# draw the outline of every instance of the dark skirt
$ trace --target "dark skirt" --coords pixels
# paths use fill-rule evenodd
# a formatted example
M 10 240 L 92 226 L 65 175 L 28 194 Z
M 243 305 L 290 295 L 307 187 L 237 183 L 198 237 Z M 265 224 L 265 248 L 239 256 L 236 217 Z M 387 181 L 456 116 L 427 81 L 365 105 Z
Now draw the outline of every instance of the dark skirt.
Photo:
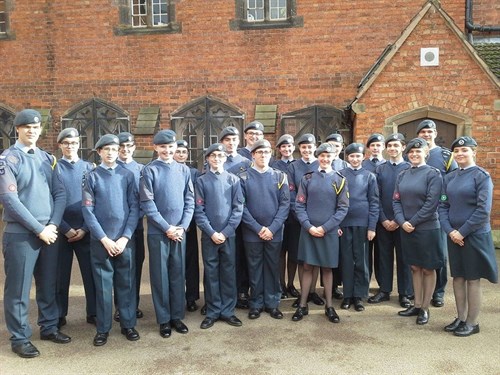
M 285 229 L 283 241 L 283 250 L 284 248 L 285 245 L 288 252 L 288 259 L 296 263 L 299 263 L 298 254 L 299 244 L 299 240 L 301 229 L 300 223 L 294 218 L 289 218 L 285 224 Z
M 452 277 L 462 277 L 468 280 L 476 280 L 482 278 L 486 279 L 492 283 L 498 283 L 498 268 L 496 260 L 496 256 L 493 242 L 491 232 L 486 233 L 472 234 L 465 238 L 463 247 L 456 244 L 448 237 L 448 252 L 451 274 Z
M 445 266 L 445 246 L 444 235 L 440 227 L 436 229 L 422 230 L 416 230 L 411 233 L 408 233 L 400 229 L 403 260 L 405 264 L 412 265 L 427 269 L 438 269 Z
M 303 228 L 301 227 L 299 243 L 298 260 L 310 265 L 331 268 L 337 268 L 339 263 L 339 238 L 337 232 L 333 231 L 321 238 L 318 238 L 311 235 Z

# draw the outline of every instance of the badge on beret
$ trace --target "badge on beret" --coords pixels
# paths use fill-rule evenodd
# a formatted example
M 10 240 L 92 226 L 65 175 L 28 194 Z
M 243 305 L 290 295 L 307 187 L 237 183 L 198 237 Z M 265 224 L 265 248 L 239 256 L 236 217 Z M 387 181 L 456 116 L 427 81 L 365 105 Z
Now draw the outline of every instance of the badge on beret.
M 223 151 L 223 145 L 219 145 L 217 148 L 217 150 L 222 151 Z
M 38 116 L 34 116 L 33 121 L 35 123 L 39 123 L 40 121 L 39 117 Z
M 380 136 L 376 136 L 376 139 L 380 141 L 382 140 L 382 137 Z
M 309 136 L 308 138 L 307 136 L 307 141 L 309 142 L 313 142 L 313 138 Z
M 460 139 L 458 142 L 458 144 L 462 146 L 462 145 L 466 144 L 465 143 L 464 139 Z

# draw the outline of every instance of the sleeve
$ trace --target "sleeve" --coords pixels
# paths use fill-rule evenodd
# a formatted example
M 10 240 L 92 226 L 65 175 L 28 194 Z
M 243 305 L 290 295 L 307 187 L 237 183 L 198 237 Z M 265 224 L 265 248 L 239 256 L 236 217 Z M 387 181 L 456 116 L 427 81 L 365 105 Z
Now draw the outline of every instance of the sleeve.
M 193 217 L 194 209 L 194 193 L 193 182 L 191 179 L 190 171 L 188 171 L 185 179 L 184 200 L 184 204 L 183 215 L 179 226 L 183 227 L 185 231 L 189 228 L 191 221 Z
M 346 178 L 342 176 L 339 181 L 337 181 L 339 187 L 335 187 L 336 196 L 336 208 L 333 214 L 322 226 L 326 233 L 331 232 L 340 226 L 340 224 L 348 213 L 349 203 L 348 183 Z
M 375 171 L 376 180 L 377 184 L 377 188 L 379 197 L 379 218 L 378 219 L 380 223 L 384 222 L 384 221 L 388 220 L 383 208 L 382 199 L 380 199 L 380 196 L 381 198 L 383 193 L 382 190 L 382 183 L 381 185 L 382 177 L 382 172 L 384 163 L 382 165 L 377 167 Z
M 236 230 L 242 219 L 243 211 L 243 204 L 244 200 L 242 192 L 241 185 L 239 179 L 235 179 L 232 188 L 232 209 L 230 217 L 227 226 L 220 232 L 227 238 L 235 235 Z
M 475 181 L 476 184 L 477 198 L 476 208 L 467 220 L 458 230 L 461 235 L 465 237 L 484 226 L 485 222 L 489 221 L 489 217 L 492 207 L 493 184 L 490 174 L 483 173 L 476 176 Z
M 304 176 L 301 180 L 295 200 L 295 211 L 299 222 L 304 229 L 308 231 L 313 226 L 310 221 L 308 215 L 307 211 L 308 189 L 308 185 L 309 180 Z
M 368 230 L 375 231 L 379 216 L 380 203 L 379 202 L 379 194 L 378 185 L 375 176 L 371 172 L 368 176 L 368 187 L 367 196 L 369 205 Z
M 415 227 L 432 218 L 432 217 L 436 212 L 439 201 L 439 199 L 442 189 L 442 178 L 441 173 L 437 170 L 433 169 L 427 176 L 427 184 L 426 197 L 424 203 L 414 216 L 408 221 Z
M 290 203 L 290 210 L 292 214 L 293 217 L 297 219 L 296 210 L 296 197 L 298 192 L 299 186 L 297 186 L 296 187 L 294 178 L 295 174 L 295 170 L 294 163 L 290 163 L 289 167 L 288 165 L 287 175 L 289 187 Z
M 268 229 L 273 233 L 273 235 L 283 228 L 284 223 L 288 217 L 290 206 L 290 193 L 288 181 L 286 174 L 282 172 L 276 171 L 278 178 L 278 195 L 279 203 L 278 210 L 271 224 Z
M 153 185 L 154 181 L 153 175 L 150 167 L 145 167 L 141 174 L 139 186 L 139 190 L 140 208 L 148 218 L 148 222 L 157 227 L 164 233 L 168 230 L 171 226 L 162 216 L 159 211 L 154 200 L 154 196 Z
M 402 204 L 400 199 L 400 195 L 399 186 L 404 175 L 404 171 L 397 176 L 393 196 L 393 208 L 395 217 L 395 221 L 401 226 L 406 221 Z
M 244 202 L 242 220 L 245 224 L 247 226 L 255 233 L 259 233 L 263 226 L 259 223 L 257 222 L 248 209 L 247 205 L 247 201 L 246 196 L 247 198 L 248 180 L 246 179 L 240 179 L 240 181 L 244 198 Z
M 205 192 L 205 186 L 203 178 L 199 178 L 195 186 L 195 200 L 194 217 L 197 225 L 201 231 L 210 237 L 216 232 L 211 225 L 206 213 Z
M 448 234 L 454 230 L 450 222 L 449 217 L 449 211 L 450 205 L 447 196 L 447 188 L 449 180 L 448 175 L 444 178 L 443 185 L 438 208 L 439 220 L 442 228 L 445 233 Z
M 52 214 L 49 223 L 54 225 L 58 227 L 60 225 L 66 206 L 66 192 L 64 184 L 59 173 L 54 169 L 51 174 L 52 179 L 51 184 L 51 193 L 53 198 L 54 204 Z
M 127 186 L 127 199 L 129 207 L 129 212 L 126 224 L 123 231 L 121 237 L 125 237 L 131 239 L 134 233 L 138 223 L 139 217 L 139 200 L 137 187 L 136 183 L 135 178 L 132 172 L 129 175 Z
M 97 219 L 94 212 L 95 206 L 95 201 L 93 189 L 94 187 L 94 180 L 91 173 L 87 173 L 84 177 L 82 185 L 82 213 L 86 224 L 90 232 L 95 239 L 101 240 L 107 236 Z

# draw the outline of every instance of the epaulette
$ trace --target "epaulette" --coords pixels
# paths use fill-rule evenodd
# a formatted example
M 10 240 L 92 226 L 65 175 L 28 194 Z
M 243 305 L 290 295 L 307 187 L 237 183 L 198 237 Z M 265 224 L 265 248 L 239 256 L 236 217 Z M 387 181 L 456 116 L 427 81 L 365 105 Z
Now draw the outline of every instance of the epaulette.
M 430 170 L 433 170 L 438 173 L 441 174 L 441 171 L 439 169 L 432 166 L 428 166 L 432 169 Z
M 490 177 L 490 173 L 481 167 L 477 166 L 478 170 L 483 174 L 488 177 Z
M 344 178 L 346 177 L 339 172 L 340 171 L 335 171 L 336 174 L 342 178 Z
M 313 172 L 309 172 L 305 173 L 303 177 L 308 180 L 312 178 Z
M 447 172 L 450 168 L 453 162 L 453 155 L 452 151 L 446 148 L 442 147 L 441 148 L 441 154 L 445 163 L 445 169 Z

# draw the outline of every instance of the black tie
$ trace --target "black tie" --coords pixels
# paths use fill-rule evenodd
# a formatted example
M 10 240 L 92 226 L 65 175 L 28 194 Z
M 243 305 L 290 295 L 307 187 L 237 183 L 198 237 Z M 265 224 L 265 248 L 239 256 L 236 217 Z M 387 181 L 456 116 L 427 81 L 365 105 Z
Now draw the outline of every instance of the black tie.
M 227 160 L 230 164 L 232 162 L 233 158 L 233 157 L 231 154 L 230 156 L 228 156 Z
M 106 170 L 112 171 L 114 169 L 110 167 Z
M 34 154 L 34 150 L 32 149 L 30 149 L 26 152 L 29 154 Z
M 75 164 L 75 161 L 72 161 L 69 163 L 74 164 Z
M 326 173 L 326 171 L 324 170 L 320 170 L 321 173 Z
M 290 164 L 290 162 L 292 161 L 288 160 L 287 159 L 286 164 Z
M 220 172 L 216 171 L 218 172 L 215 172 L 216 175 L 220 175 Z
M 374 164 L 378 163 L 378 158 L 373 158 L 372 161 Z
M 312 164 L 310 162 L 306 162 L 307 166 L 308 165 Z
M 392 164 L 393 166 L 397 166 L 397 164 L 395 163 Z

